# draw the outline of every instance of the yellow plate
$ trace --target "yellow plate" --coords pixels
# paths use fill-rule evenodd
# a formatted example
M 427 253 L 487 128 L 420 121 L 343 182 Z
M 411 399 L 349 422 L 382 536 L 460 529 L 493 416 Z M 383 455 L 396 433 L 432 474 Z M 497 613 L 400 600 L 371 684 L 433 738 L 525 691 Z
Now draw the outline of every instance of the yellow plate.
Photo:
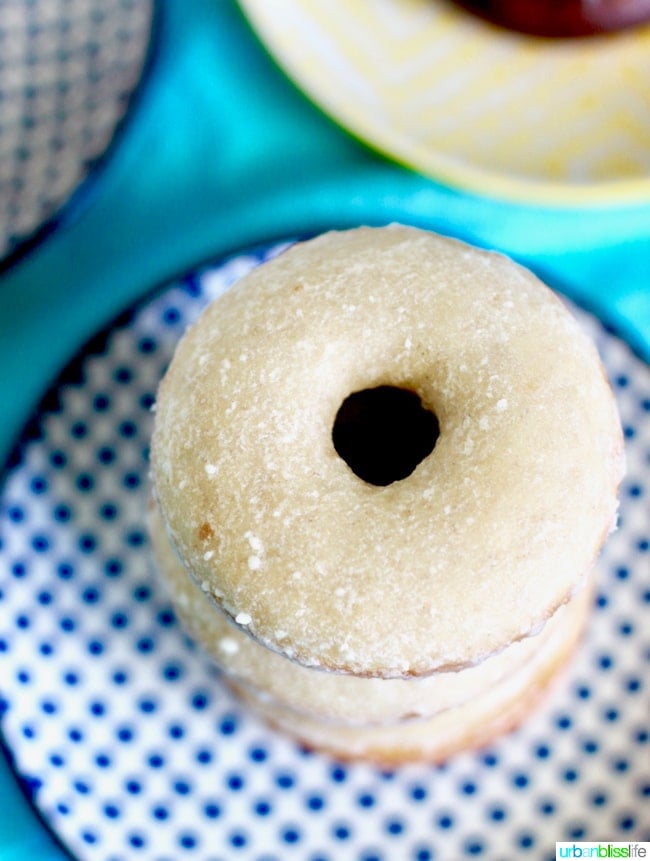
M 435 179 L 473 191 L 512 200 L 565 205 L 604 202 L 636 202 L 650 199 L 650 25 L 611 35 L 565 40 L 545 40 L 500 30 L 441 0 L 240 0 L 244 11 L 274 57 L 315 103 L 355 135 L 391 157 Z

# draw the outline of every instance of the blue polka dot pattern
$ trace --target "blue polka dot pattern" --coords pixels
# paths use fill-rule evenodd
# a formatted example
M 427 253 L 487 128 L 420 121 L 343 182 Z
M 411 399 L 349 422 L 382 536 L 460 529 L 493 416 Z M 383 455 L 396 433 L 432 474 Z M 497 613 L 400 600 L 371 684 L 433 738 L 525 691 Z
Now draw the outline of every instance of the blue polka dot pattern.
M 82 861 L 146 861 L 313 859 L 500 859 L 553 858 L 555 840 L 648 840 L 648 664 L 650 660 L 647 508 L 650 491 L 650 370 L 591 318 L 579 315 L 601 349 L 627 429 L 628 475 L 622 487 L 620 525 L 599 560 L 592 621 L 576 656 L 547 699 L 520 730 L 481 752 L 462 754 L 443 766 L 414 766 L 386 772 L 365 764 L 340 764 L 303 749 L 260 724 L 231 697 L 213 666 L 182 630 L 153 569 L 146 535 L 147 451 L 154 391 L 182 331 L 206 303 L 278 247 L 242 256 L 188 276 L 120 322 L 108 335 L 95 339 L 49 394 L 13 459 L 0 508 L 2 585 L 0 607 L 1 728 L 27 793 L 64 844 Z

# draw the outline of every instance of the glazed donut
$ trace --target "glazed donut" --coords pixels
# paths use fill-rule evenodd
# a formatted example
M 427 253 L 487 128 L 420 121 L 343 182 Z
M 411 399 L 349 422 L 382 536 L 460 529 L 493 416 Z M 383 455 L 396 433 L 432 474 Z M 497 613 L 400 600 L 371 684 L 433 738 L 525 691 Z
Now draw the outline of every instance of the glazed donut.
M 422 719 L 365 726 L 335 724 L 303 714 L 279 704 L 266 695 L 240 683 L 232 677 L 227 680 L 234 693 L 252 708 L 267 723 L 289 735 L 306 747 L 326 752 L 340 760 L 361 759 L 390 767 L 421 761 L 439 763 L 462 751 L 483 747 L 493 742 L 495 738 L 517 728 L 537 704 L 569 660 L 583 631 L 591 590 L 586 589 L 558 613 L 566 612 L 553 637 L 546 639 L 532 658 L 515 672 L 503 678 L 476 697 Z
M 494 688 L 508 690 L 508 680 L 515 677 L 522 688 L 525 679 L 528 687 L 541 686 L 539 655 L 562 653 L 574 642 L 583 628 L 590 590 L 583 590 L 570 602 L 559 609 L 538 635 L 515 642 L 496 655 L 477 665 L 458 672 L 438 673 L 411 679 L 389 679 L 357 677 L 348 674 L 328 673 L 291 661 L 258 643 L 233 622 L 183 568 L 168 539 L 159 512 L 153 508 L 150 513 L 150 532 L 157 569 L 167 587 L 179 617 L 190 634 L 214 660 L 238 690 L 245 691 L 250 700 L 263 706 L 262 713 L 269 716 L 274 723 L 286 724 L 304 741 L 309 740 L 305 732 L 295 732 L 295 725 L 322 726 L 322 732 L 335 734 L 336 726 L 357 727 L 391 726 L 416 720 L 429 719 L 465 704 L 481 702 L 481 697 Z M 389 759 L 396 757 L 399 746 L 393 743 Z M 336 753 L 349 756 L 351 752 L 339 745 Z
M 209 306 L 182 339 L 158 392 L 151 455 L 153 492 L 180 564 L 228 617 L 257 643 L 308 668 L 382 679 L 403 679 L 472 667 L 538 631 L 581 588 L 616 517 L 618 487 L 623 469 L 622 435 L 614 401 L 595 350 L 563 303 L 532 274 L 503 256 L 413 228 L 392 226 L 329 233 L 295 246 L 254 271 Z M 431 416 L 417 443 L 419 464 L 373 481 L 335 444 L 339 419 L 349 405 L 363 413 L 363 398 L 388 395 L 392 408 Z M 428 437 L 433 449 L 422 455 L 421 436 Z M 356 450 L 370 447 L 368 430 Z

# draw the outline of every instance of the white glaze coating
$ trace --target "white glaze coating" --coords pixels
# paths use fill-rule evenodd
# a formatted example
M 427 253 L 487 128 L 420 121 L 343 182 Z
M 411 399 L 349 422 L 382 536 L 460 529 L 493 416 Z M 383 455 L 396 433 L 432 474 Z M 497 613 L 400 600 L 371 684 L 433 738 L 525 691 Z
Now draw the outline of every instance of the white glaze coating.
M 253 272 L 213 303 L 182 339 L 158 395 L 152 454 L 154 490 L 175 548 L 198 583 L 256 640 L 303 664 L 352 674 L 386 677 L 421 675 L 475 664 L 537 630 L 568 599 L 586 575 L 615 520 L 617 489 L 622 472 L 622 437 L 614 402 L 595 350 L 563 304 L 537 278 L 508 259 L 424 231 L 394 226 L 327 234 L 293 248 Z M 351 392 L 383 384 L 412 388 L 439 419 L 441 433 L 434 450 L 408 478 L 385 487 L 372 486 L 358 478 L 335 452 L 330 431 L 339 406 Z

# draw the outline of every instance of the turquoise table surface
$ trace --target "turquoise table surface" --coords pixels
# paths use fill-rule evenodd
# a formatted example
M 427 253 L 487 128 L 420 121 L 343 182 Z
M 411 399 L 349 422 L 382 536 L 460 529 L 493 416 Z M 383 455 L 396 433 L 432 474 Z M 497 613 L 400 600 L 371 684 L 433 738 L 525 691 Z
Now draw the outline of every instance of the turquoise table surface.
M 129 116 L 105 159 L 61 214 L 53 232 L 0 275 L 0 390 L 3 394 L 0 453 L 2 463 L 45 390 L 86 340 L 123 310 L 167 280 L 200 263 L 264 242 L 314 233 L 328 228 L 405 221 L 505 251 L 535 269 L 546 281 L 611 324 L 643 358 L 650 360 L 650 205 L 557 209 L 516 205 L 445 187 L 386 160 L 341 130 L 308 101 L 267 56 L 232 0 L 170 0 L 160 3 L 149 65 Z M 0 861 L 51 860 L 68 857 L 38 820 L 19 788 L 8 762 L 0 758 Z

